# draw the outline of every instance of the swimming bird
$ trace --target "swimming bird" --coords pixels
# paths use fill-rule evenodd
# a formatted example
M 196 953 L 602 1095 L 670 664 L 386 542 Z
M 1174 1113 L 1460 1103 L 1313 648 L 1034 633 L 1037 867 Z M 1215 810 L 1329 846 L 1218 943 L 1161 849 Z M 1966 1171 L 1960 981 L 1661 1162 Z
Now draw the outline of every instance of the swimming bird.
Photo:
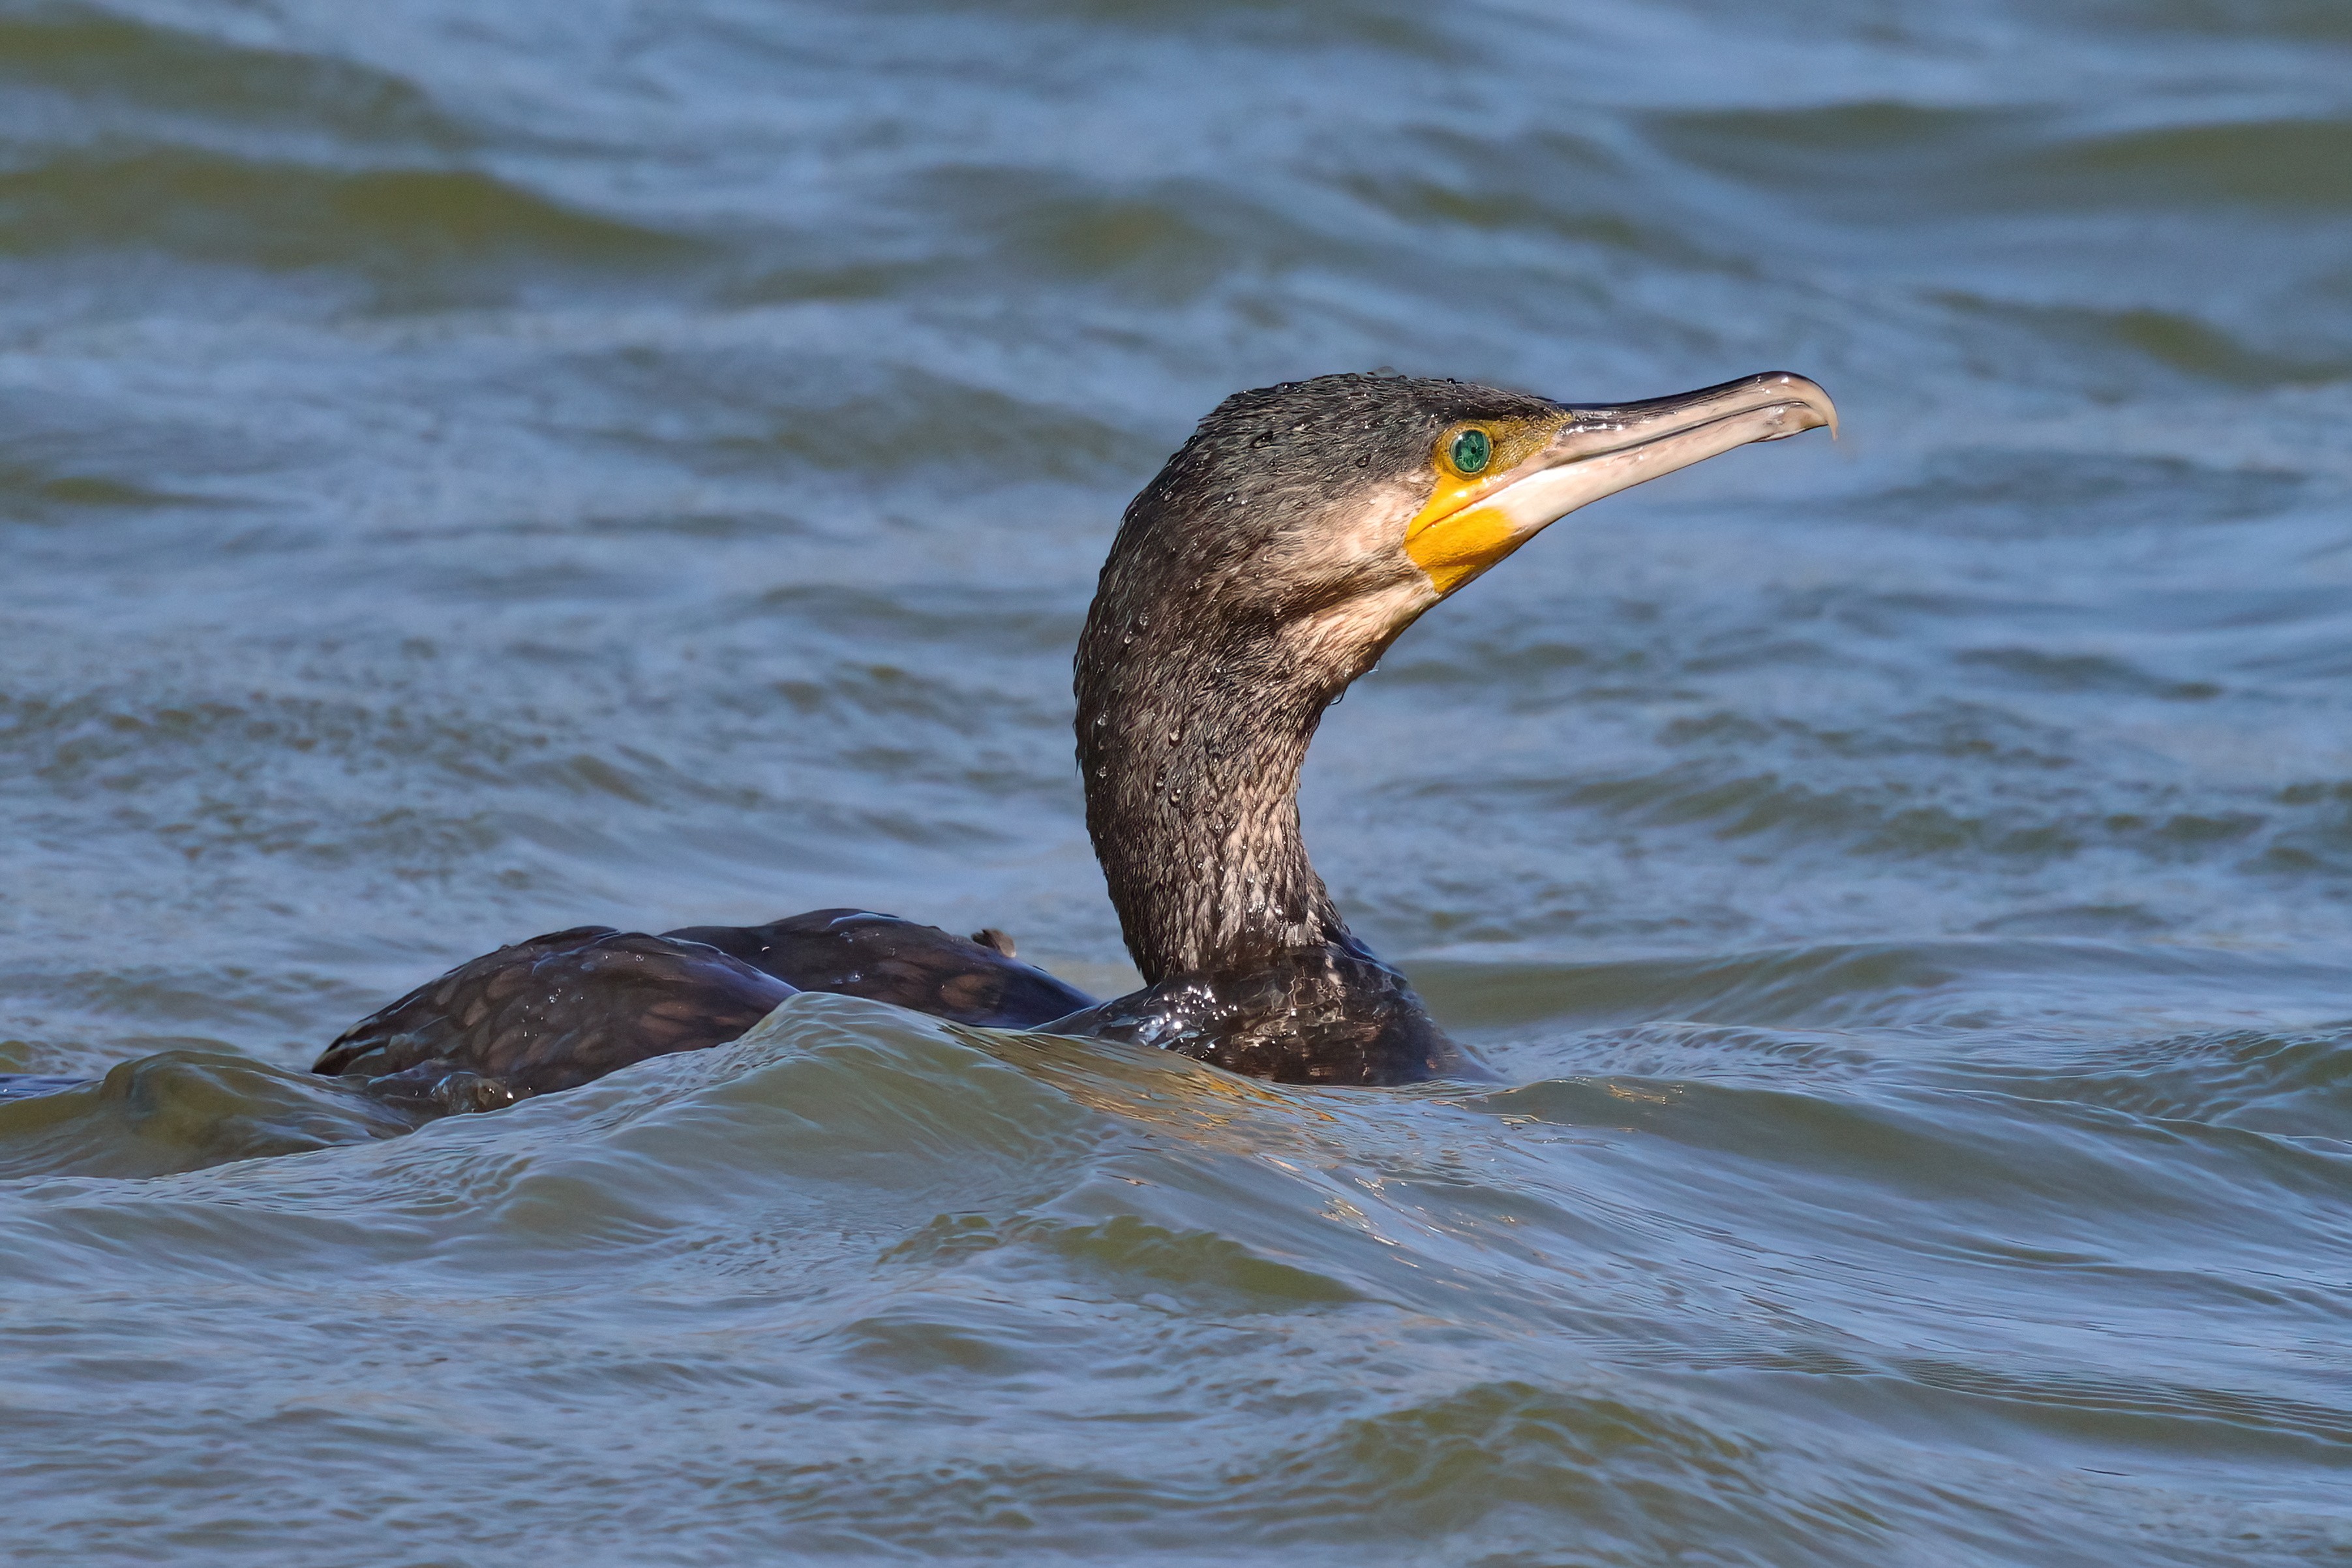
M 1323 712 L 1416 620 L 1561 517 L 1594 500 L 1742 445 L 1837 424 L 1830 396 L 1807 377 L 1770 372 L 1685 394 L 1614 405 L 1567 404 L 1486 385 L 1388 375 L 1335 374 L 1234 395 L 1217 406 L 1125 510 L 1076 652 L 1076 735 L 1088 829 L 1143 988 L 1104 1003 L 1023 962 L 994 931 L 967 938 L 869 910 L 825 910 L 753 927 L 691 927 L 656 936 L 587 926 L 534 938 L 467 963 L 373 1015 L 333 1042 L 314 1071 L 372 1080 L 376 1091 L 449 1110 L 486 1108 L 585 1082 L 639 1059 L 733 1040 L 797 990 L 874 997 L 961 1023 L 1129 1041 L 1278 1081 L 1368 1086 L 1484 1072 L 1436 1024 L 1405 979 L 1351 934 L 1307 856 L 1296 802 L 1300 768 Z

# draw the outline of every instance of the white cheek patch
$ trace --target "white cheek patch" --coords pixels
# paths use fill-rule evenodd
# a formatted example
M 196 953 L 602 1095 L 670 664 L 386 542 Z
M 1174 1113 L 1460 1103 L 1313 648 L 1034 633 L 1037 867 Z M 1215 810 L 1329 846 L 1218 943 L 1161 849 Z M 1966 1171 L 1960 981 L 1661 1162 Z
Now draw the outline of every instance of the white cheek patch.
M 1380 555 L 1402 531 L 1414 508 L 1412 489 L 1401 483 L 1384 483 L 1303 512 L 1266 543 L 1262 557 L 1267 574 L 1285 581 L 1311 582 L 1345 576 L 1368 559 Z
M 1370 663 L 1373 653 L 1444 597 L 1426 578 L 1416 573 L 1411 580 L 1343 601 L 1285 628 L 1284 638 L 1302 665 L 1340 671 L 1350 681 Z

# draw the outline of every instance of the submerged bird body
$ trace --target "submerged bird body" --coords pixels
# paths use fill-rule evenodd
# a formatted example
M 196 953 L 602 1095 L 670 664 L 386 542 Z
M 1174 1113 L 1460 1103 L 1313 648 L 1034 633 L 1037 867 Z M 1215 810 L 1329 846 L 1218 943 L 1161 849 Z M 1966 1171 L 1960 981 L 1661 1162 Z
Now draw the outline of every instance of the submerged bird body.
M 1827 395 L 1803 377 L 1771 374 L 1676 396 L 1616 406 L 1570 405 L 1490 387 L 1397 377 L 1339 375 L 1236 395 L 1220 405 L 1127 509 L 1076 653 L 1076 738 L 1090 834 L 1144 989 L 1102 1004 L 1013 957 L 992 931 L 972 940 L 866 911 L 824 910 L 754 928 L 688 927 L 659 937 L 586 928 L 533 939 L 467 963 L 362 1021 L 328 1050 L 316 1071 L 372 1079 L 385 1091 L 463 1110 L 581 1083 L 633 1061 L 731 1040 L 797 989 L 866 995 L 963 1023 L 1130 1040 L 1275 1080 L 1363 1085 L 1481 1072 L 1433 1021 L 1406 980 L 1351 935 L 1306 855 L 1296 803 L 1299 771 L 1322 713 L 1420 616 L 1559 517 L 1589 501 L 1719 452 L 1835 422 Z
M 313 1068 L 318 1073 L 369 1079 L 382 1094 L 459 1109 L 478 1109 L 583 1083 L 636 1060 L 721 1044 L 738 1037 L 795 991 L 824 991 L 884 1001 L 961 1023 L 994 1027 L 1033 1027 L 1092 1005 L 1094 999 L 990 943 L 869 911 L 827 909 L 756 927 L 690 927 L 655 936 L 590 925 L 534 938 L 474 959 L 372 1015 L 339 1037 Z

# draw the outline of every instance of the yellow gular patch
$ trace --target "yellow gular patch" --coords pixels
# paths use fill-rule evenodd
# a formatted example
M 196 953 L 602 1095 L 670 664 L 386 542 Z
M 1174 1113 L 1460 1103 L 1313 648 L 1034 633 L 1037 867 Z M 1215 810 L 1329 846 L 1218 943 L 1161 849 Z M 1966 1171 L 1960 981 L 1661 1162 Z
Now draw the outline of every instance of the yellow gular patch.
M 1408 528 L 1406 552 L 1442 595 L 1448 595 L 1507 554 L 1516 534 L 1507 518 L 1496 509 L 1472 506 L 1433 518 L 1426 509 Z
M 1517 529 L 1499 509 L 1478 505 L 1482 499 L 1503 488 L 1505 478 L 1528 457 L 1549 442 L 1568 420 L 1566 416 L 1531 419 L 1477 421 L 1448 427 L 1436 440 L 1432 459 L 1438 479 L 1429 500 L 1407 526 L 1403 545 L 1409 557 L 1427 575 L 1440 595 L 1448 595 L 1506 555 L 1517 542 Z M 1491 458 L 1478 473 L 1464 474 L 1450 457 L 1462 432 L 1473 428 L 1486 432 L 1492 444 Z

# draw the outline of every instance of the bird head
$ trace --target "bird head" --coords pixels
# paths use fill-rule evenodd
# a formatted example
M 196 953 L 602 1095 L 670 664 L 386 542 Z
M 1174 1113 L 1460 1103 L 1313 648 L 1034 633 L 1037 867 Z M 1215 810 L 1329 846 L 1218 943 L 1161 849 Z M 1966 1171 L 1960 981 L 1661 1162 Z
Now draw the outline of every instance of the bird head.
M 1129 507 L 1106 567 L 1081 657 L 1081 686 L 1089 659 L 1118 664 L 1118 650 L 1146 644 L 1163 663 L 1179 643 L 1233 665 L 1261 689 L 1300 682 L 1328 696 L 1362 673 L 1405 627 L 1562 517 L 1599 499 L 1740 446 L 1836 425 L 1836 411 L 1824 389 L 1802 375 L 1771 372 L 1692 392 L 1620 405 L 1570 404 L 1475 384 L 1345 374 L 1236 394 L 1219 405 Z

